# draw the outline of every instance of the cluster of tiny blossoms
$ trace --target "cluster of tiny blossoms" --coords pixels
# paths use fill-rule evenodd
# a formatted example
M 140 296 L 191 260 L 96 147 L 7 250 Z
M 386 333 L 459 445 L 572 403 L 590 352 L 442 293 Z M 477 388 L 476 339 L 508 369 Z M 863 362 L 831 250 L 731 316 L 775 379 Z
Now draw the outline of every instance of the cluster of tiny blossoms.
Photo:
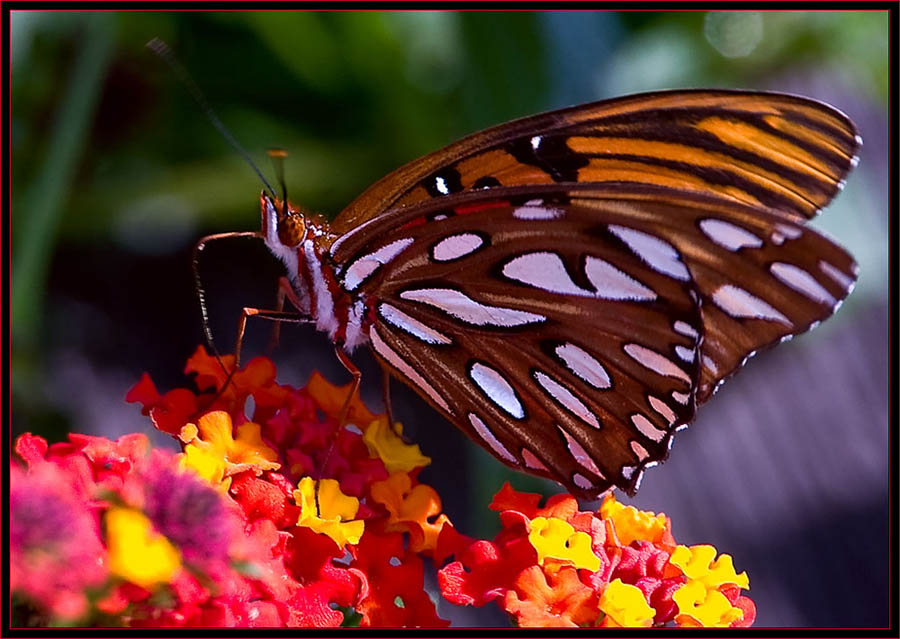
M 156 428 L 177 438 L 183 452 L 152 450 L 145 435 L 126 435 L 117 440 L 71 434 L 68 441 L 52 445 L 28 433 L 17 439 L 10 486 L 11 558 L 9 575 L 19 624 L 124 625 L 134 627 L 446 627 L 424 585 L 425 557 L 436 566 L 441 597 L 455 605 L 499 604 L 518 626 L 648 627 L 653 626 L 750 626 L 755 616 L 754 603 L 740 592 L 749 587 L 746 573 L 735 573 L 731 558 L 710 546 L 685 547 L 674 542 L 669 518 L 622 505 L 610 493 L 597 512 L 581 512 L 575 499 L 566 494 L 550 497 L 542 507 L 540 495 L 519 493 L 506 484 L 492 500 L 503 528 L 493 541 L 472 539 L 457 531 L 443 511 L 438 494 L 416 476 L 431 461 L 403 439 L 399 425 L 369 411 L 357 396 L 350 399 L 343 425 L 339 419 L 350 389 L 332 385 L 316 373 L 302 390 L 275 383 L 275 366 L 266 358 L 256 358 L 228 380 L 219 362 L 200 347 L 186 366 L 200 392 L 177 388 L 161 395 L 146 374 L 129 392 L 126 400 L 140 403 Z

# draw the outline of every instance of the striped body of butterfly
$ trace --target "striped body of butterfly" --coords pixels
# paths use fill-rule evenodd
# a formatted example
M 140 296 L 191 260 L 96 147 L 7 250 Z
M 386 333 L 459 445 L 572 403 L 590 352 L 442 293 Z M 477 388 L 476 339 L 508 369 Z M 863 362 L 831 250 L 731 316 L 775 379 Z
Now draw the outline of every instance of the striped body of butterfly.
M 263 193 L 263 230 L 267 245 L 286 265 L 294 304 L 347 352 L 368 343 L 381 364 L 506 465 L 561 482 L 572 494 L 590 499 L 615 486 L 633 494 L 645 468 L 665 458 L 675 431 L 692 421 L 697 406 L 710 398 L 717 386 L 759 349 L 803 332 L 833 313 L 854 285 L 857 267 L 849 253 L 804 224 L 833 198 L 853 164 L 860 141 L 850 120 L 832 108 L 809 100 L 780 94 L 701 90 L 652 93 L 584 105 L 519 120 L 473 135 L 400 168 L 370 187 L 329 225 Z

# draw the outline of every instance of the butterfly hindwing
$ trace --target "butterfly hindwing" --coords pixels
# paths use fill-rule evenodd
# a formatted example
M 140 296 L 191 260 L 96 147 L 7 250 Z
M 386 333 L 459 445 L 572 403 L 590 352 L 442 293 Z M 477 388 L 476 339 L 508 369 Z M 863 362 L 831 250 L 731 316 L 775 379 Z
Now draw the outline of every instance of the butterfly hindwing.
M 688 193 L 675 196 L 665 190 L 610 188 L 600 191 L 585 188 L 571 193 L 572 201 L 589 208 L 605 211 L 612 207 L 650 231 L 667 238 L 683 256 L 700 297 L 703 334 L 701 353 L 703 368 L 696 400 L 701 404 L 754 353 L 791 336 L 805 332 L 832 314 L 851 290 L 856 279 L 857 267 L 849 253 L 813 228 L 784 220 L 772 210 L 745 206 L 722 199 Z
M 844 251 L 813 230 L 787 222 L 767 210 L 669 189 L 627 186 L 575 187 L 563 192 L 553 185 L 465 193 L 391 211 L 378 219 L 380 234 L 349 234 L 333 247 L 341 283 L 355 286 L 370 300 L 373 350 L 392 371 L 506 464 L 557 479 L 575 494 L 590 498 L 613 484 L 632 492 L 644 467 L 665 457 L 675 427 L 691 421 L 695 407 L 752 352 L 805 329 L 828 315 L 847 294 L 855 275 L 852 260 Z
M 614 485 L 633 492 L 644 467 L 665 457 L 674 428 L 691 420 L 699 372 L 697 349 L 700 339 L 699 307 L 685 266 L 675 255 L 670 259 L 677 278 L 662 274 L 636 256 L 618 236 L 634 231 L 618 213 L 604 214 L 560 200 L 518 197 L 446 209 L 433 202 L 421 217 L 416 206 L 398 211 L 382 221 L 396 226 L 366 244 L 342 244 L 340 256 L 347 266 L 337 275 L 344 283 L 375 255 L 384 256 L 386 247 L 403 246 L 403 250 L 359 285 L 372 302 L 374 325 L 369 333 L 374 352 L 396 375 L 506 464 L 556 479 L 580 496 L 593 497 Z

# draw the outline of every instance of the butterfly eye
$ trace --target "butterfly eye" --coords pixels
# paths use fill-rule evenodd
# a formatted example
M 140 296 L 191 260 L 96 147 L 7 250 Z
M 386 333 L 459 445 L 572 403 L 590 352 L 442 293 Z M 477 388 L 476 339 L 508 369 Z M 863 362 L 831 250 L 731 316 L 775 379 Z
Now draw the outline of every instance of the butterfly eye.
M 306 234 L 306 221 L 303 215 L 289 210 L 284 216 L 279 216 L 277 227 L 279 241 L 285 246 L 290 247 L 296 246 L 302 242 Z

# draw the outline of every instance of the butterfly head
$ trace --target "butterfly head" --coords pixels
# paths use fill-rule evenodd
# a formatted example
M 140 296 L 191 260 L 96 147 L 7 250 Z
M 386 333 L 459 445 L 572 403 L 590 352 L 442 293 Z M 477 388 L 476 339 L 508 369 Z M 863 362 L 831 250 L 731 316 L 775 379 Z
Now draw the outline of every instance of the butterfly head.
M 306 216 L 289 202 L 285 202 L 272 197 L 264 191 L 261 195 L 261 217 L 262 233 L 271 250 L 295 248 L 305 240 L 309 230 L 309 225 Z

